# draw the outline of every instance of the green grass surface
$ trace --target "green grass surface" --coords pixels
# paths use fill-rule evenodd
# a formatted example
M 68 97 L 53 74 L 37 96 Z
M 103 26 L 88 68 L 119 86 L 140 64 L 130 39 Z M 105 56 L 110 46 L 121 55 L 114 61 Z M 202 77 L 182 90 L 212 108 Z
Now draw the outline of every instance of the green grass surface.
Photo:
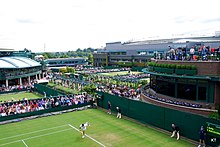
M 9 101 L 14 100 L 14 101 L 16 100 L 20 100 L 24 98 L 31 99 L 33 99 L 43 97 L 43 96 L 37 93 L 27 92 L 20 92 L 18 93 L 5 94 L 1 94 L 0 97 L 0 101 L 6 101 L 11 100 Z
M 113 115 L 109 115 L 102 111 L 97 109 L 87 109 L 89 110 L 71 112 L 59 115 L 40 118 L 32 120 L 27 120 L 15 123 L 8 124 L 0 126 L 1 133 L 0 134 L 0 146 L 15 147 L 24 147 L 26 143 L 27 147 L 68 147 L 72 146 L 77 147 L 95 147 L 100 145 L 90 138 L 87 137 L 83 139 L 81 138 L 81 134 L 76 130 L 70 127 L 68 124 L 72 125 L 74 127 L 79 128 L 79 125 L 88 121 L 90 125 L 87 129 L 86 133 L 91 137 L 106 146 L 123 147 L 163 147 L 189 147 L 194 145 L 181 139 L 178 141 L 174 138 L 170 138 L 170 134 L 161 133 L 149 127 L 143 126 L 133 122 L 123 119 L 118 119 Z
M 126 75 L 130 73 L 127 71 L 122 71 L 120 72 L 114 72 L 104 73 L 100 73 L 98 74 L 109 76 L 122 75 Z M 135 72 L 131 71 L 130 74 L 140 74 L 144 72 Z

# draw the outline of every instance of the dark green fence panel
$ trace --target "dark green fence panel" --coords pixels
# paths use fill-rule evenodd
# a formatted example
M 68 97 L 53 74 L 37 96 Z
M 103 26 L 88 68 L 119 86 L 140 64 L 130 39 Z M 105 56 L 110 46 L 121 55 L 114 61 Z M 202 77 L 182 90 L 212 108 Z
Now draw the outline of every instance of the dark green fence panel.
M 165 127 L 164 129 L 171 131 L 171 124 L 174 123 L 178 126 L 180 127 L 180 134 L 194 140 L 198 140 L 199 138 L 199 137 L 198 133 L 201 126 L 205 126 L 206 121 L 206 117 L 201 116 L 179 111 L 171 109 L 169 109 L 165 108 Z
M 48 87 L 44 85 L 35 83 L 34 85 L 35 89 L 36 91 L 37 89 L 37 92 L 43 95 L 44 95 L 44 92 L 46 92 L 47 97 L 52 96 L 65 95 L 65 93 L 58 91 L 54 89 Z
M 98 105 L 106 109 L 107 109 L 108 105 L 108 101 L 112 102 L 111 103 L 112 108 L 112 112 L 116 112 L 116 107 L 120 107 L 121 110 L 123 115 L 129 116 L 129 105 L 130 101 L 127 101 L 129 100 L 122 97 L 115 96 L 107 93 L 98 92 L 99 96 L 100 94 L 101 96 L 103 98 L 98 101 Z
M 206 126 L 206 122 L 212 122 L 210 123 L 220 124 L 220 121 L 216 120 L 203 116 L 184 112 L 176 110 L 166 108 L 146 103 L 125 98 L 100 92 L 98 92 L 102 97 L 102 98 L 98 100 L 98 104 L 100 107 L 107 108 L 107 102 L 110 101 L 112 105 L 112 111 L 115 112 L 115 109 L 118 105 L 121 109 L 123 115 L 127 116 L 143 123 L 146 123 L 150 125 L 158 127 L 165 130 L 170 131 L 172 130 L 171 125 L 173 123 L 180 127 L 180 135 L 198 141 L 199 139 L 199 130 L 201 126 Z M 206 142 L 211 145 L 214 145 L 214 143 L 210 143 L 210 139 Z
M 137 71 L 142 72 L 142 69 L 146 67 L 134 67 L 134 65 L 131 69 L 131 71 Z
M 122 114 L 128 116 L 137 120 L 141 122 L 146 123 L 157 126 L 163 128 L 164 128 L 164 109 L 162 108 L 158 109 L 158 107 L 153 105 L 148 105 L 150 104 L 140 102 L 138 101 L 132 100 L 125 98 L 109 94 L 105 93 L 97 92 L 100 94 L 98 95 L 103 95 L 103 98 L 98 101 L 98 105 L 106 109 L 107 109 L 108 101 L 110 101 L 112 106 L 112 111 L 115 112 L 116 112 L 116 108 L 117 106 L 121 108 Z M 155 115 L 152 115 L 153 114 Z
M 105 66 L 102 68 L 107 69 L 117 69 L 121 67 L 116 66 Z
M 130 116 L 133 118 L 141 122 L 143 122 L 152 125 L 162 128 L 164 127 L 164 109 L 159 108 L 159 110 L 157 106 L 146 104 L 148 103 L 140 103 L 139 101 L 129 100 L 130 102 L 130 108 L 129 106 Z

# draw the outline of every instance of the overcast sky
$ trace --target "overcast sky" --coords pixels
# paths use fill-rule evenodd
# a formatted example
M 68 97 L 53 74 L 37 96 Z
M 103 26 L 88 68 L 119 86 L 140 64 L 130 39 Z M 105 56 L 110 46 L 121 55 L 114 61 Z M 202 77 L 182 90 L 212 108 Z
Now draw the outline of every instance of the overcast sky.
M 201 35 L 214 35 L 215 31 L 220 31 L 220 17 L 219 0 L 0 0 L 0 48 L 11 48 L 17 50 L 27 48 L 35 52 L 43 52 L 45 43 L 45 51 L 62 51 L 75 50 L 78 48 L 85 48 L 90 47 L 97 48 L 104 47 L 106 42 L 124 41 L 133 40 L 140 40 L 152 38 L 171 38 L 185 34 L 190 36 Z

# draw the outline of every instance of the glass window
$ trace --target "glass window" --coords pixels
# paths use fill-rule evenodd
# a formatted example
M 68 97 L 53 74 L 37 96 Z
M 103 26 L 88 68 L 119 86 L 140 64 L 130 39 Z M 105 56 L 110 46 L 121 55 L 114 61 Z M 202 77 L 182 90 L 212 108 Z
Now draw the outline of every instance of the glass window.
M 175 97 L 175 84 L 173 83 L 161 81 L 157 81 L 157 88 L 156 88 L 158 93 L 159 93 L 173 97 Z
M 122 55 L 126 55 L 126 52 L 122 52 Z
M 207 90 L 206 89 L 208 88 L 204 87 L 198 87 L 198 100 L 206 100 L 206 92 Z
M 177 97 L 180 98 L 190 100 L 196 100 L 196 85 L 184 84 L 178 84 L 177 91 Z
M 150 85 L 151 83 L 150 87 L 154 90 L 156 91 L 156 87 L 157 83 L 156 80 L 156 76 L 152 75 L 151 76 L 151 80 Z

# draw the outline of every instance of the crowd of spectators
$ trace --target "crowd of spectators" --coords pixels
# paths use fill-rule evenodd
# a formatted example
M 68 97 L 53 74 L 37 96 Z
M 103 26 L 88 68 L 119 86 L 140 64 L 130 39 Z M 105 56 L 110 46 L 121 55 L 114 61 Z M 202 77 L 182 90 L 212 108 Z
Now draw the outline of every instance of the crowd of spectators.
M 128 75 L 118 75 L 113 77 L 113 79 L 127 80 L 133 80 L 140 79 L 149 78 L 149 74 L 130 74 Z
M 122 86 L 111 84 L 113 85 L 103 86 L 97 86 L 97 89 L 95 90 L 104 92 L 118 96 L 125 97 L 130 98 L 128 99 L 140 100 L 141 89 L 139 88 L 135 89 L 137 90 L 133 89 L 132 89 L 127 86 Z
M 114 72 L 126 70 L 128 73 L 128 74 L 123 76 L 123 75 L 110 76 L 110 77 L 103 75 L 94 75 L 81 81 L 78 79 L 70 79 L 62 78 L 62 75 L 58 74 L 58 73 L 55 75 L 50 75 L 52 81 L 61 80 L 58 82 L 65 83 L 74 83 L 74 82 L 78 83 L 78 82 L 84 86 L 86 85 L 95 84 L 97 88 L 96 90 L 99 91 L 106 92 L 110 94 L 113 94 L 118 96 L 130 98 L 131 99 L 140 100 L 141 89 L 139 88 L 135 89 L 128 86 L 116 84 L 112 84 L 108 82 L 106 82 L 106 79 L 117 79 L 121 81 L 130 80 L 135 80 L 133 79 L 139 80 L 144 78 L 148 78 L 150 76 L 147 74 L 132 74 L 132 72 L 128 72 L 130 71 L 130 68 L 113 69 L 89 68 L 89 72 L 93 73 L 102 72 Z M 83 66 L 82 69 L 84 69 Z
M 38 111 L 47 109 L 51 109 L 56 107 L 60 107 L 67 106 L 76 105 L 88 102 L 90 100 L 87 96 L 86 94 L 82 95 L 72 95 L 58 96 L 43 98 L 28 100 L 25 98 L 21 100 L 17 101 L 4 102 L 0 101 L 0 117 L 2 116 L 6 116 L 10 115 L 19 114 L 30 112 Z
M 6 87 L 5 84 L 2 84 L 0 88 L 0 92 L 16 91 L 25 91 L 29 90 L 30 91 L 34 90 L 34 83 L 31 84 L 17 85 L 10 86 Z
M 121 71 L 130 71 L 130 68 L 124 68 L 110 69 L 104 69 L 100 67 L 88 67 L 90 68 L 82 67 L 76 67 L 76 69 L 74 69 L 80 73 L 80 71 L 84 73 L 90 74 L 101 73 L 118 72 Z
M 200 104 L 186 102 L 179 100 L 173 100 L 165 98 L 161 98 L 155 95 L 153 95 L 145 91 L 144 90 L 144 95 L 148 97 L 149 98 L 159 101 L 166 103 L 177 105 L 188 107 L 197 108 L 202 108 L 202 105 Z
M 212 48 L 208 46 L 193 46 L 189 49 L 184 48 L 180 47 L 175 49 L 169 46 L 169 49 L 168 54 L 165 55 L 165 59 L 170 60 L 199 60 L 203 61 L 210 60 L 219 60 L 220 58 L 220 46 L 217 48 Z M 161 58 L 163 57 L 160 54 Z M 157 55 L 156 59 L 158 57 Z

